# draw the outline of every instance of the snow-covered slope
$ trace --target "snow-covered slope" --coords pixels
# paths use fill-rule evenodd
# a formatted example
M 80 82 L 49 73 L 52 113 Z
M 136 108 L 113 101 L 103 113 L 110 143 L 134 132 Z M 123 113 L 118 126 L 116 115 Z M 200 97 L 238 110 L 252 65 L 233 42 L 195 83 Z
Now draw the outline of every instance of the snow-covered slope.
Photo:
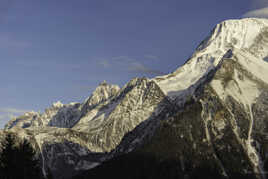
M 225 130 L 229 124 L 232 126 L 232 130 L 234 135 L 246 154 L 252 167 L 253 172 L 261 175 L 258 177 L 264 177 L 265 173 L 263 168 L 263 164 L 268 158 L 260 152 L 262 147 L 266 145 L 266 141 L 259 139 L 266 136 L 266 131 L 262 129 L 261 130 L 259 125 L 266 125 L 264 114 L 258 114 L 256 106 L 263 108 L 268 107 L 266 103 L 260 102 L 260 98 L 263 98 L 267 100 L 268 84 L 268 63 L 263 60 L 263 56 L 254 55 L 253 51 L 246 49 L 239 49 L 233 48 L 232 53 L 228 58 L 224 58 L 218 68 L 213 78 L 209 84 L 213 91 L 218 97 L 226 110 L 231 116 L 229 120 L 225 117 L 221 120 L 216 120 L 211 117 L 206 118 L 207 122 L 212 121 L 216 130 L 221 132 Z M 219 136 L 217 140 L 225 140 L 223 134 L 217 134 L 213 131 L 215 136 Z M 257 142 L 259 146 L 255 146 Z M 267 153 L 268 151 L 263 152 Z
M 36 112 L 27 112 L 21 116 L 11 119 L 5 126 L 5 129 L 10 129 L 14 127 L 26 128 L 30 126 L 39 126 L 43 124 L 42 121 L 38 120 L 40 116 L 40 114 Z
M 111 98 L 117 94 L 120 89 L 120 87 L 116 85 L 110 85 L 105 81 L 103 81 L 96 89 L 89 98 L 87 98 L 83 105 L 82 109 L 82 113 L 86 113 L 99 104 L 106 101 L 107 100 Z
M 239 46 L 227 48 L 225 53 L 214 66 L 198 78 L 198 82 L 194 84 L 193 90 L 188 93 L 189 96 L 178 96 L 185 100 L 182 105 L 174 111 L 170 109 L 164 112 L 169 116 L 162 116 L 162 120 L 153 122 L 157 126 L 153 133 L 152 137 L 145 139 L 142 144 L 126 155 L 122 155 L 99 166 L 83 174 L 84 178 L 94 176 L 98 178 L 106 178 L 109 171 L 109 178 L 117 177 L 122 170 L 129 172 L 123 173 L 130 178 L 126 173 L 131 172 L 135 167 L 135 173 L 141 173 L 142 177 L 155 178 L 153 177 L 168 178 L 243 178 L 259 179 L 267 177 L 268 161 L 268 150 L 267 146 L 268 126 L 268 63 L 263 60 L 267 55 L 266 32 L 261 29 L 255 36 L 251 43 L 242 48 Z M 123 150 L 128 146 L 123 139 L 122 143 L 117 150 Z M 169 76 L 170 81 L 174 80 L 172 84 L 177 82 L 177 75 Z M 161 89 L 165 90 L 170 86 L 160 85 Z M 255 19 L 248 19 L 244 22 L 248 22 L 255 22 Z M 149 131 L 147 127 L 137 133 Z M 129 166 L 121 165 L 128 162 Z M 189 79 L 185 78 L 185 81 L 191 80 L 191 75 Z M 183 67 L 186 69 L 190 62 Z M 168 89 L 175 90 L 174 86 Z M 255 43 L 257 38 L 259 43 Z M 148 165 L 139 165 L 148 163 Z M 178 76 L 182 75 L 178 72 Z M 175 99 L 177 94 L 174 94 Z
M 196 88 L 199 84 L 199 80 L 211 70 L 215 68 L 219 63 L 223 56 L 226 55 L 229 50 L 234 48 L 241 49 L 249 50 L 252 54 L 260 58 L 264 58 L 268 56 L 268 46 L 267 42 L 268 38 L 268 19 L 263 19 L 245 18 L 247 19 L 235 20 L 228 20 L 221 23 L 217 25 L 208 37 L 201 43 L 192 56 L 184 65 L 172 73 L 164 76 L 159 76 L 154 79 L 167 96 L 168 96 L 172 99 L 177 101 L 178 104 L 183 105 L 188 96 L 191 96 Z
M 96 107 L 98 105 L 104 102 L 117 94 L 120 89 L 117 85 L 110 85 L 105 82 L 100 83 L 99 85 L 89 98 L 86 99 L 84 103 L 81 104 L 76 102 L 73 102 L 69 104 L 63 104 L 59 101 L 52 104 L 52 106 L 46 109 L 44 113 L 28 112 L 20 116 L 9 121 L 5 128 L 6 129 L 10 129 L 14 127 L 28 128 L 35 127 L 43 127 L 47 126 L 65 128 L 69 128 L 76 124 L 84 114 Z
M 90 140 L 95 142 L 96 146 L 99 146 L 96 152 L 109 152 L 115 149 L 125 135 L 130 132 L 136 127 L 140 124 L 152 118 L 156 118 L 162 111 L 166 106 L 170 105 L 169 101 L 165 99 L 165 96 L 158 86 L 154 82 L 149 80 L 145 78 L 139 79 L 140 78 L 135 78 L 125 85 L 118 93 L 118 94 L 111 99 L 99 105 L 95 108 L 91 110 L 83 116 L 80 120 L 73 128 L 73 130 L 89 133 L 92 136 Z
M 74 175 L 78 171 L 85 170 L 97 165 L 103 161 L 125 151 L 130 151 L 134 149 L 136 145 L 139 145 L 143 138 L 149 137 L 151 131 L 156 127 L 155 123 L 149 122 L 159 120 L 158 116 L 171 104 L 155 82 L 145 78 L 135 78 L 128 83 L 121 89 L 114 85 L 109 85 L 106 83 L 101 83 L 87 100 L 83 104 L 75 103 L 64 105 L 59 102 L 55 103 L 42 114 L 39 115 L 40 121 L 44 120 L 49 122 L 44 125 L 34 126 L 29 125 L 23 129 L 14 122 L 16 120 L 11 121 L 14 125 L 6 129 L 18 132 L 20 136 L 29 136 L 33 135 L 33 139 L 40 149 L 40 153 L 43 163 L 43 172 L 45 176 L 49 171 L 53 173 L 54 177 L 59 178 Z M 123 145 L 122 150 L 115 151 L 117 146 L 124 140 L 125 145 Z M 136 133 L 130 134 L 139 125 L 141 129 L 142 133 Z M 21 123 L 30 122 L 32 118 L 24 120 L 19 117 Z M 68 172 L 63 173 L 58 170 L 68 168 Z M 143 129 L 145 128 L 150 129 L 149 131 Z M 78 152 L 80 150 L 85 152 Z
M 42 114 L 31 112 L 12 120 L 6 125 L 7 130 L 17 131 L 20 135 L 28 137 L 38 146 L 43 166 L 43 173 L 51 172 L 55 178 L 67 178 L 84 170 L 92 168 L 107 160 L 123 153 L 131 153 L 134 149 L 160 157 L 160 161 L 171 158 L 178 161 L 182 172 L 194 171 L 204 163 L 208 166 L 213 167 L 223 175 L 232 177 L 237 172 L 242 175 L 251 172 L 253 177 L 258 178 L 262 177 L 264 166 L 268 165 L 266 136 L 268 127 L 268 64 L 265 60 L 268 56 L 268 19 L 262 19 L 248 18 L 246 19 L 225 21 L 217 25 L 208 37 L 201 43 L 192 56 L 184 65 L 172 73 L 164 76 L 159 76 L 152 79 L 140 78 L 134 78 L 121 89 L 115 85 L 109 85 L 105 82 L 101 83 L 92 94 L 82 103 L 61 104 L 60 102 L 55 103 Z M 68 170 L 65 174 L 62 170 Z M 233 166 L 234 162 L 237 167 Z
M 44 113 L 36 112 L 28 112 L 24 114 L 9 121 L 5 127 L 5 129 L 10 129 L 14 127 L 28 128 L 35 127 L 42 127 L 49 126 L 64 127 L 64 121 L 67 117 L 69 121 L 74 116 L 80 115 L 80 112 L 79 115 L 77 111 L 79 108 L 80 104 L 78 103 L 72 103 L 64 105 L 59 101 L 54 103 L 53 103 L 51 107 L 45 109 Z M 67 124 L 65 125 L 69 126 L 71 125 Z

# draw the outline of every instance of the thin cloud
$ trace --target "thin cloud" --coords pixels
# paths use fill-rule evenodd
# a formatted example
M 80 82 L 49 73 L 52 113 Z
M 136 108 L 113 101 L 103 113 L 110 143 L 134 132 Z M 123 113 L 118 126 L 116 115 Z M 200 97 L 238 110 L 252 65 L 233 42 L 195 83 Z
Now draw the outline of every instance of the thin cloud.
M 13 108 L 0 108 L 0 121 L 8 122 L 8 120 L 9 120 L 16 117 L 17 116 L 21 115 L 26 112 L 31 111 L 29 110 L 25 110 Z
M 242 17 L 252 17 L 267 18 L 268 16 L 268 1 L 266 0 L 251 0 L 251 10 L 245 13 Z
M 155 70 L 147 67 L 134 58 L 132 58 L 128 56 L 114 56 L 116 57 L 112 57 L 110 61 L 104 60 L 99 63 L 104 67 L 116 67 L 116 68 L 120 67 L 121 69 L 125 69 L 129 72 L 142 73 L 142 74 L 159 75 L 163 75 L 164 73 L 158 70 Z M 151 55 L 147 55 L 143 57 L 146 57 L 150 59 L 158 59 L 158 57 L 156 56 Z
M 260 9 L 264 7 L 267 7 L 268 5 L 268 1 L 266 0 L 252 0 L 251 3 L 251 8 L 254 9 Z
M 151 69 L 147 67 L 146 67 L 142 64 L 138 62 L 134 62 L 130 64 L 129 65 L 129 70 L 133 72 L 142 73 L 144 73 L 154 75 L 163 75 L 164 73 L 158 70 Z
M 150 55 L 145 55 L 143 56 L 147 59 L 154 60 L 159 60 L 159 57 L 158 56 Z
M 268 18 L 268 7 L 266 7 L 264 8 L 258 9 L 250 11 L 244 14 L 243 17 L 253 17 L 264 18 Z
M 129 62 L 135 61 L 136 60 L 127 56 L 118 56 L 116 57 L 112 57 L 113 62 L 114 61 L 118 61 Z
M 0 108 L 0 113 L 13 113 L 17 114 L 20 113 L 24 113 L 30 110 L 25 110 L 13 108 Z

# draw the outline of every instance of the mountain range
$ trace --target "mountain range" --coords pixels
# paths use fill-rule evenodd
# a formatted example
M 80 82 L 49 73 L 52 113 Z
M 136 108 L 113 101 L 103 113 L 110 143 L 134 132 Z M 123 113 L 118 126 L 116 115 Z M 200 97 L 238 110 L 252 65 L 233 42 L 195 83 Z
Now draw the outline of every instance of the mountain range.
M 223 21 L 214 28 L 206 39 L 202 41 L 193 54 L 184 64 L 172 73 L 150 79 L 146 78 L 134 78 L 121 88 L 116 85 L 111 85 L 104 81 L 96 89 L 83 103 L 62 104 L 60 101 L 55 103 L 43 113 L 33 112 L 28 112 L 9 121 L 1 132 L 3 136 L 10 132 L 15 132 L 21 137 L 29 140 L 39 155 L 44 176 L 52 175 L 55 179 L 84 178 L 104 178 L 108 177 L 131 178 L 240 178 L 265 178 L 268 170 L 268 62 L 268 19 L 254 18 Z

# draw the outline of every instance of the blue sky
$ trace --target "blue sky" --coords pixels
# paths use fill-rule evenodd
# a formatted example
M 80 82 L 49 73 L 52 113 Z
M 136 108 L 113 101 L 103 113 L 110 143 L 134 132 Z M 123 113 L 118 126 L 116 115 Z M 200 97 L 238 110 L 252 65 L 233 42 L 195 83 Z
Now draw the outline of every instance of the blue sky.
M 18 0 L 0 0 L 0 58 L 1 62 L 0 69 L 0 128 L 11 116 L 18 115 L 27 110 L 42 111 L 54 102 L 59 100 L 65 103 L 75 101 L 82 102 L 101 81 L 105 80 L 109 83 L 117 84 L 121 86 L 134 77 L 151 77 L 172 72 L 186 61 L 200 42 L 205 38 L 216 24 L 227 19 L 240 18 L 244 15 L 251 16 L 267 16 L 268 9 L 264 8 L 268 5 L 264 0 L 228 0 L 222 1 L 206 0 L 112 0 Z

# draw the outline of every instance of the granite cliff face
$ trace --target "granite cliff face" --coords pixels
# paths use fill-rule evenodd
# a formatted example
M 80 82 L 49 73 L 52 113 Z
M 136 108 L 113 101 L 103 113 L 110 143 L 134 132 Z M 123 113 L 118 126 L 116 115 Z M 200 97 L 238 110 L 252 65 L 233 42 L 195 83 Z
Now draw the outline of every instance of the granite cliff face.
M 54 178 L 70 178 L 78 175 L 80 179 L 84 176 L 103 177 L 104 171 L 115 171 L 109 175 L 118 174 L 125 167 L 125 171 L 135 168 L 136 172 L 144 173 L 151 177 L 155 175 L 166 177 L 197 178 L 212 172 L 211 176 L 216 176 L 222 178 L 235 178 L 239 177 L 264 178 L 268 169 L 267 153 L 268 106 L 268 65 L 267 61 L 268 53 L 268 19 L 253 19 L 230 20 L 218 24 L 207 38 L 201 43 L 192 56 L 184 65 L 172 73 L 164 76 L 159 76 L 152 79 L 142 78 L 134 78 L 121 89 L 115 85 L 110 85 L 105 82 L 100 84 L 90 97 L 82 103 L 73 103 L 65 105 L 58 102 L 42 114 L 33 112 L 27 113 L 10 121 L 6 126 L 5 131 L 15 131 L 22 137 L 30 138 L 40 154 L 44 175 L 52 174 Z M 156 170 L 143 165 L 138 165 L 136 161 L 144 163 L 154 160 L 155 166 L 163 170 Z M 119 164 L 126 161 L 134 161 L 127 167 Z M 163 176 L 167 167 L 173 176 Z M 90 170 L 81 175 L 85 170 Z

